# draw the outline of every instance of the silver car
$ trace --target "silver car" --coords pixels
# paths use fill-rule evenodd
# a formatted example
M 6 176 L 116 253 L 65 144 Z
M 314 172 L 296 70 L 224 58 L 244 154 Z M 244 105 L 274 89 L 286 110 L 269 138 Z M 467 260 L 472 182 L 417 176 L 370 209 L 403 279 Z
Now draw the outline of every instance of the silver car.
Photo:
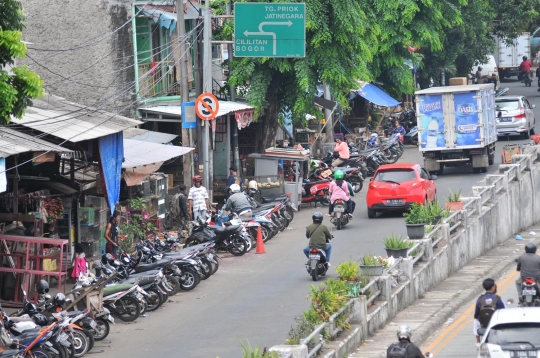
M 535 117 L 532 109 L 535 108 L 535 105 L 530 105 L 527 99 L 523 96 L 502 96 L 495 99 L 496 109 L 497 123 L 496 127 L 498 136 L 515 135 L 520 135 L 526 139 L 530 138 L 530 135 L 534 135 L 535 121 Z

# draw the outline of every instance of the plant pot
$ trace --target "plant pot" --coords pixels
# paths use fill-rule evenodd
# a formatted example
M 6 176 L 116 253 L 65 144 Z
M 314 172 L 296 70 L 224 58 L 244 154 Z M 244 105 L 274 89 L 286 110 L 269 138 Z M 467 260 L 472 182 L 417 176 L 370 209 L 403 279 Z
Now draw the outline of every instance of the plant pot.
M 371 266 L 359 265 L 361 274 L 369 276 L 379 276 L 383 274 L 383 265 Z
M 425 231 L 424 233 L 426 223 L 421 223 L 423 224 L 406 224 L 407 230 L 407 234 L 410 240 L 411 239 L 421 239 L 424 237 Z
M 392 256 L 397 259 L 397 258 L 402 257 L 404 258 L 408 256 L 407 254 L 408 248 L 400 249 L 395 249 L 385 248 L 386 251 L 388 256 Z
M 463 202 L 459 201 L 457 202 L 447 202 L 445 203 L 445 207 L 449 210 L 455 211 L 462 210 L 464 205 Z

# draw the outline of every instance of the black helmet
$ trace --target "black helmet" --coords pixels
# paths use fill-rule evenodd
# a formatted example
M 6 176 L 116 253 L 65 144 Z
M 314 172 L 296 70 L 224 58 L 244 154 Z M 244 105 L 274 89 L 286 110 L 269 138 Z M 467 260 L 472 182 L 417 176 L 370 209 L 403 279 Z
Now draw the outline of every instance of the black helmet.
M 41 295 L 45 294 L 49 292 L 49 286 L 48 282 L 44 280 L 40 280 L 36 285 L 36 289 L 37 293 Z
M 529 58 L 527 56 L 523 56 L 523 61 L 527 60 Z
M 32 321 L 33 319 L 34 323 L 40 326 L 48 326 L 49 324 L 47 317 L 40 313 L 39 313 L 32 316 Z
M 537 247 L 534 243 L 530 242 L 526 244 L 525 248 L 525 252 L 528 253 L 536 253 L 537 249 Z
M 322 223 L 323 219 L 323 214 L 319 212 L 315 212 L 312 216 L 313 223 Z
M 62 293 L 57 293 L 54 298 L 53 301 L 54 304 L 58 307 L 63 307 L 65 303 L 66 299 L 65 295 Z

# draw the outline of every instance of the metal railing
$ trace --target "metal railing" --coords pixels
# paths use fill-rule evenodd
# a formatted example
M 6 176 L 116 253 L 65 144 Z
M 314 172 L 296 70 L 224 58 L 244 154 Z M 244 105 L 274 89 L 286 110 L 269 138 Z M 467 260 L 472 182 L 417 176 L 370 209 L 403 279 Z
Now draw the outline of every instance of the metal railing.
M 444 238 L 443 230 L 448 230 L 448 239 L 451 240 L 452 232 L 461 226 L 465 226 L 469 217 L 482 214 L 482 206 L 496 200 L 496 195 L 505 190 L 505 179 L 508 182 L 520 178 L 522 171 L 530 170 L 528 158 L 518 156 L 514 159 L 514 164 L 506 165 L 501 165 L 499 170 L 500 174 L 491 175 L 487 175 L 485 179 L 479 183 L 481 185 L 472 188 L 476 195 L 473 197 L 463 198 L 464 204 L 463 210 L 455 211 L 436 226 L 430 232 L 425 234 L 424 239 L 432 239 L 431 247 L 435 248 Z M 348 322 L 352 318 L 348 313 L 351 309 L 354 303 L 354 299 L 351 299 L 338 311 L 330 317 L 328 322 L 323 323 L 315 328 L 313 332 L 300 342 L 305 345 L 319 335 L 319 341 L 314 347 L 309 350 L 308 357 L 314 357 L 324 345 L 325 341 L 322 334 L 323 331 L 328 328 L 330 338 L 333 339 L 343 328 L 336 327 L 335 323 L 338 317 L 343 314 L 347 314 L 346 321 Z M 372 288 L 376 286 L 377 290 L 371 293 L 364 303 L 368 306 L 380 296 L 382 292 L 376 284 L 382 279 L 378 276 L 372 278 L 367 285 L 360 290 L 360 294 L 363 295 Z M 406 251 L 408 255 L 419 249 L 419 250 L 412 259 L 414 265 L 425 255 L 426 250 L 421 240 Z M 403 258 L 399 257 L 391 266 L 384 270 L 384 274 L 389 274 L 403 262 Z M 372 313 L 366 317 L 368 322 L 375 313 Z M 537 159 L 540 158 L 540 148 L 537 153 Z
M 180 95 L 181 91 L 179 82 L 175 81 L 174 68 L 175 61 L 159 61 L 161 62 L 143 63 L 138 64 L 139 82 L 139 93 L 142 98 L 160 96 Z

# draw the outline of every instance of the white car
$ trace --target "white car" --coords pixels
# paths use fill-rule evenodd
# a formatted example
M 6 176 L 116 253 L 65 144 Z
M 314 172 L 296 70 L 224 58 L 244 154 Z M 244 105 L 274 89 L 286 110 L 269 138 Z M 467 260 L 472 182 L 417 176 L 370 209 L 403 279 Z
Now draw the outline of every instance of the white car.
M 521 307 L 517 308 L 509 308 L 496 310 L 493 314 L 486 330 L 482 337 L 481 344 L 478 353 L 478 358 L 533 358 L 540 357 L 540 307 Z
M 535 134 L 535 116 L 532 109 L 535 108 L 535 104 L 531 105 L 524 96 L 500 96 L 495 99 L 497 122 L 496 127 L 498 136 L 515 135 L 521 135 L 526 139 Z

